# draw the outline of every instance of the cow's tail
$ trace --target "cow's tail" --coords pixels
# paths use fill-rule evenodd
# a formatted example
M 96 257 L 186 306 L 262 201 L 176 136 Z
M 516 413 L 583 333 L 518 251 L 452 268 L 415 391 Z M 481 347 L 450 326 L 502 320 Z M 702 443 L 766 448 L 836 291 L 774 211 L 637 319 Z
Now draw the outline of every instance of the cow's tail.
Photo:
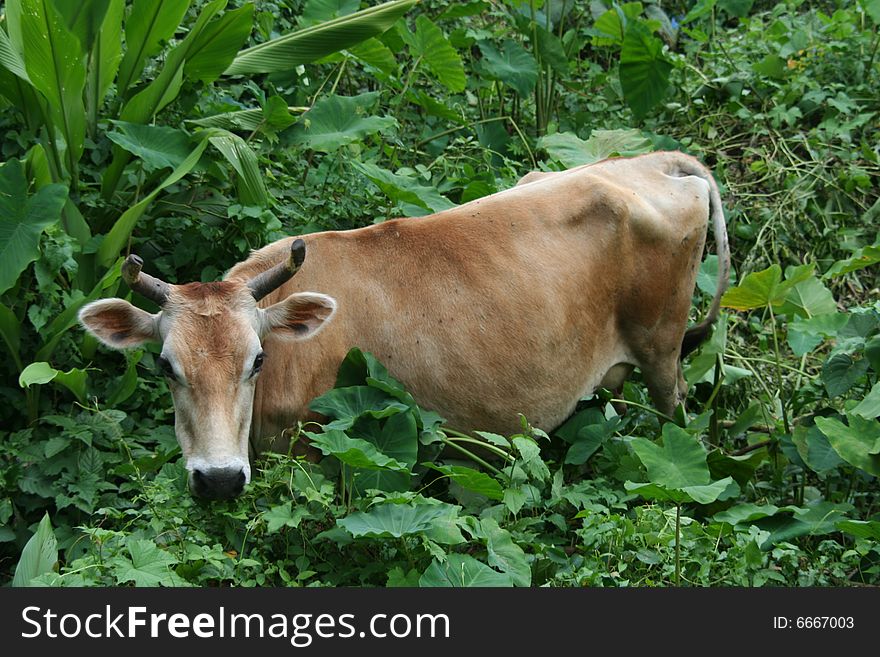
M 685 357 L 699 346 L 708 336 L 718 316 L 722 297 L 728 284 L 730 265 L 730 252 L 726 224 L 717 183 L 708 168 L 691 157 L 681 157 L 676 164 L 678 169 L 682 174 L 700 177 L 707 182 L 710 188 L 710 219 L 713 225 L 714 237 L 719 261 L 718 284 L 709 310 L 704 320 L 686 330 L 682 343 L 681 358 Z

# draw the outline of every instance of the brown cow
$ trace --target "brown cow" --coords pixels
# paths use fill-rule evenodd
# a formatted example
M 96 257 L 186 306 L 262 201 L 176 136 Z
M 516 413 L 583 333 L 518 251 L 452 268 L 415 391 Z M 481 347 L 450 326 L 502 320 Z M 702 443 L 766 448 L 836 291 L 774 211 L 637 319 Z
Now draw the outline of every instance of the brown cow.
M 237 495 L 250 477 L 248 437 L 264 449 L 298 421 L 310 418 L 309 401 L 332 387 L 339 364 L 352 346 L 374 353 L 423 405 L 438 412 L 454 427 L 508 433 L 519 429 L 518 414 L 548 431 L 567 419 L 580 399 L 598 388 L 619 386 L 634 366 L 640 368 L 657 408 L 668 415 L 687 394 L 679 359 L 705 337 L 715 319 L 728 276 L 730 254 L 718 189 L 709 171 L 695 159 L 673 151 L 630 158 L 613 159 L 563 172 L 529 174 L 516 187 L 428 217 L 394 220 L 346 232 L 332 231 L 279 240 L 232 268 L 223 282 L 168 285 L 140 272 L 139 261 L 131 255 L 124 270 L 131 286 L 159 303 L 162 312 L 152 315 L 120 299 L 95 301 L 80 312 L 80 322 L 110 348 L 135 347 L 151 340 L 163 343 L 160 363 L 166 370 L 175 404 L 177 436 L 186 458 L 192 492 L 209 498 Z M 686 332 L 689 310 L 710 216 L 721 263 L 718 288 L 706 319 Z

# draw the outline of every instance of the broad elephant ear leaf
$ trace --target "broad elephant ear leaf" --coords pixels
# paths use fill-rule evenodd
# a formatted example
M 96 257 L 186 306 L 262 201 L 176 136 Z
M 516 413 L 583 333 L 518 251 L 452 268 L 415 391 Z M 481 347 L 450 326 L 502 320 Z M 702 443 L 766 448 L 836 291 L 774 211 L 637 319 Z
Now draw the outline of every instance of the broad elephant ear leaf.
M 396 0 L 284 35 L 241 51 L 226 70 L 225 75 L 243 75 L 289 71 L 298 65 L 313 62 L 325 56 L 354 45 L 386 31 L 415 4 L 418 0 Z
M 45 186 L 30 196 L 22 162 L 11 160 L 0 168 L 0 294 L 11 288 L 28 265 L 40 256 L 39 243 L 42 232 L 60 219 L 62 209 L 67 199 L 67 189 L 63 184 L 57 183 Z

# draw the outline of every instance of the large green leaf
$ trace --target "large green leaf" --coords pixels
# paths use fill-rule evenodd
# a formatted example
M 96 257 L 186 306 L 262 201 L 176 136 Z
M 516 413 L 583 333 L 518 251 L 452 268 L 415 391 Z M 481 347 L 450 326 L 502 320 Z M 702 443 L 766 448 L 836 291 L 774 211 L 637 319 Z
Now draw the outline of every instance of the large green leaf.
M 22 366 L 19 350 L 20 350 L 21 325 L 16 316 L 6 305 L 0 303 L 0 334 L 15 364 L 16 368 L 20 370 Z
M 862 401 L 855 407 L 851 411 L 851 413 L 867 419 L 873 419 L 880 416 L 880 382 L 876 382 Z
M 199 80 L 203 82 L 210 82 L 220 77 L 232 61 L 251 33 L 253 17 L 253 5 L 249 3 L 237 9 L 227 12 L 221 17 L 210 22 L 193 45 L 192 50 L 195 54 L 187 59 L 184 69 L 185 76 L 189 79 Z
M 780 308 L 780 312 L 809 319 L 818 316 L 829 315 L 837 312 L 837 305 L 830 290 L 823 285 L 815 276 L 811 276 L 798 283 L 785 294 L 784 302 Z
M 337 524 L 356 537 L 382 537 L 399 538 L 406 535 L 430 532 L 435 524 L 445 518 L 453 518 L 457 517 L 458 507 L 446 504 L 400 504 L 386 503 L 372 508 L 369 512 L 357 512 L 337 520 Z
M 707 453 L 697 439 L 672 423 L 666 423 L 662 429 L 663 445 L 658 445 L 644 438 L 633 438 L 632 446 L 637 455 L 647 469 L 650 482 L 674 489 L 679 489 L 691 486 L 699 486 L 708 484 L 710 480 L 710 472 L 706 461 Z
M 480 521 L 481 532 L 486 541 L 489 565 L 497 568 L 509 575 L 514 585 L 518 586 L 527 587 L 531 585 L 531 570 L 525 554 L 521 547 L 515 543 L 509 531 L 500 527 L 497 521 L 493 518 L 485 518 Z
M 82 50 L 87 53 L 92 47 L 99 33 L 110 4 L 110 0 L 78 0 L 74 2 L 68 2 L 55 0 L 55 6 L 63 18 L 67 29 L 79 39 Z
M 880 476 L 880 422 L 873 420 L 867 420 L 856 415 L 848 414 L 848 426 L 833 418 L 815 417 L 815 424 L 828 439 L 835 451 L 847 462 L 875 476 Z
M 67 198 L 67 188 L 61 184 L 49 184 L 32 195 L 28 195 L 28 185 L 24 175 L 24 168 L 20 160 L 9 160 L 0 169 L 0 294 L 14 286 L 18 278 L 28 265 L 39 257 L 39 243 L 41 232 L 60 219 L 62 209 Z
M 12 583 L 13 587 L 25 587 L 30 585 L 31 580 L 40 575 L 53 571 L 58 560 L 57 542 L 48 513 L 45 513 L 35 533 L 28 541 L 23 550 L 15 571 Z
M 478 45 L 483 57 L 480 63 L 481 70 L 491 79 L 499 80 L 514 89 L 520 97 L 525 97 L 531 93 L 535 86 L 538 76 L 538 65 L 533 55 L 528 52 L 518 43 L 511 39 L 505 39 L 501 44 L 500 50 L 494 43 L 487 41 L 479 41 Z
M 191 0 L 134 0 L 131 11 L 125 24 L 125 38 L 126 46 L 125 55 L 119 67 L 117 82 L 117 94 L 121 96 L 138 80 L 148 58 L 159 53 L 163 44 L 173 36 L 190 4 Z
M 823 276 L 823 278 L 833 278 L 880 263 L 880 245 L 871 245 L 860 249 L 851 257 L 835 262 Z
M 186 585 L 185 581 L 174 572 L 173 568 L 178 562 L 177 558 L 169 552 L 158 547 L 153 541 L 141 539 L 127 541 L 127 546 L 130 555 L 130 559 L 120 554 L 109 561 L 118 585 L 132 582 L 139 587 L 172 586 Z
M 427 463 L 426 466 L 442 474 L 462 487 L 468 490 L 484 496 L 490 499 L 501 501 L 503 497 L 503 491 L 500 483 L 491 476 L 472 468 L 456 465 L 438 465 Z
M 23 58 L 5 31 L 0 28 L 0 64 L 12 73 L 21 79 L 30 84 L 30 81 Z M 9 96 L 8 91 L 5 95 Z
M 304 27 L 313 25 L 324 22 L 351 14 L 357 11 L 360 7 L 360 0 L 306 0 L 299 21 Z
M 434 559 L 419 580 L 419 587 L 513 587 L 513 581 L 509 574 L 498 572 L 469 555 L 457 554 L 449 554 L 444 562 Z
M 851 355 L 844 353 L 838 353 L 833 355 L 823 364 L 821 377 L 828 393 L 832 397 L 842 395 L 849 391 L 854 385 L 860 381 L 867 371 L 869 363 L 866 358 L 855 360 Z
M 624 486 L 626 490 L 640 495 L 645 498 L 660 501 L 672 501 L 675 505 L 693 501 L 702 504 L 709 504 L 719 499 L 728 499 L 740 493 L 740 488 L 733 478 L 729 476 L 722 479 L 703 485 L 686 486 L 681 488 L 672 488 L 653 483 L 636 483 L 629 481 L 625 482 Z
M 663 42 L 652 35 L 649 29 L 640 21 L 630 21 L 627 25 L 620 58 L 619 73 L 621 85 L 625 100 L 637 118 L 642 118 L 666 96 L 669 87 L 668 83 L 673 64 L 663 55 Z
M 447 39 L 440 28 L 424 15 L 420 15 L 416 21 L 416 33 L 411 33 L 407 30 L 402 30 L 401 34 L 409 46 L 413 59 L 421 58 L 435 76 L 437 80 L 451 91 L 460 92 L 464 90 L 466 82 L 464 67 L 460 57 L 455 49 Z
M 441 194 L 436 188 L 426 186 L 420 183 L 417 178 L 389 171 L 378 166 L 371 162 L 361 162 L 351 161 L 351 165 L 362 173 L 380 188 L 391 199 L 401 203 L 404 213 L 408 216 L 419 216 L 428 212 L 439 212 L 456 206 Z
M 813 276 L 813 265 L 808 265 L 792 268 L 787 272 L 788 276 L 783 283 L 782 278 L 782 269 L 777 263 L 764 270 L 748 274 L 739 285 L 726 291 L 721 300 L 721 305 L 727 307 L 742 311 L 771 306 L 778 306 L 783 303 L 790 290 L 802 282 Z
M 405 464 L 411 469 L 416 463 L 419 444 L 415 416 L 412 411 L 393 415 L 382 421 L 368 416 L 359 419 L 347 432 L 350 437 L 363 440 L 375 446 L 378 451 L 385 455 Z M 376 489 L 388 492 L 409 490 L 410 472 L 392 472 L 374 469 L 360 471 L 356 469 L 353 473 L 355 478 L 354 485 L 360 491 Z
M 236 172 L 237 178 L 238 193 L 241 201 L 244 205 L 268 206 L 271 201 L 261 173 L 257 156 L 244 139 L 233 133 L 218 128 L 210 129 L 208 140 L 226 159 Z
M 368 115 L 369 109 L 375 106 L 378 99 L 379 92 L 371 92 L 352 97 L 329 96 L 317 102 L 289 132 L 291 143 L 315 150 L 325 152 L 332 152 L 343 146 L 359 141 L 369 135 L 384 132 L 398 125 L 396 119 L 387 116 L 381 117 Z
M 141 158 L 149 171 L 166 168 L 175 168 L 181 165 L 192 151 L 191 139 L 184 131 L 164 126 L 145 125 L 120 121 L 113 121 L 115 130 L 107 133 L 109 139 L 131 153 Z
M 208 143 L 207 139 L 202 139 L 185 160 L 175 169 L 170 173 L 168 177 L 149 194 L 135 205 L 125 211 L 114 224 L 99 246 L 97 253 L 97 264 L 102 267 L 108 267 L 118 256 L 120 252 L 125 246 L 138 219 L 142 216 L 146 209 L 163 188 L 175 183 L 185 176 L 198 162 Z
M 30 81 L 45 99 L 51 129 L 57 133 L 55 137 L 56 148 L 63 158 L 68 174 L 75 172 L 84 147 L 86 121 L 83 94 L 86 78 L 85 55 L 78 38 L 68 30 L 62 17 L 51 0 L 13 0 L 21 6 L 21 33 L 24 49 L 22 53 Z
M 341 388 L 334 388 L 311 402 L 309 408 L 313 411 L 334 419 L 329 424 L 325 425 L 327 429 L 336 429 L 345 430 L 351 427 L 360 416 L 369 416 L 377 419 L 386 417 L 409 410 L 408 406 L 394 399 L 390 399 L 383 391 L 367 386 L 353 386 Z
M 104 98 L 115 78 L 122 58 L 122 20 L 125 7 L 124 0 L 111 0 L 98 34 L 88 54 L 88 65 L 85 100 L 90 136 L 96 132 L 99 112 Z
M 120 120 L 133 123 L 147 123 L 161 110 L 177 97 L 183 82 L 184 67 L 188 58 L 196 57 L 200 50 L 209 46 L 199 38 L 213 17 L 226 5 L 227 0 L 213 0 L 203 7 L 196 21 L 184 39 L 169 52 L 157 77 L 128 101 L 120 113 Z M 117 146 L 113 148 L 113 159 L 105 171 L 102 181 L 102 190 L 105 196 L 110 196 L 115 190 L 124 169 L 130 158 L 130 154 Z
M 229 75 L 243 75 L 284 71 L 290 71 L 298 65 L 312 62 L 329 54 L 345 49 L 388 30 L 418 0 L 395 0 L 288 34 L 240 51 L 224 74 Z
M 310 438 L 312 446 L 319 449 L 326 455 L 331 454 L 344 463 L 356 468 L 377 469 L 385 469 L 403 472 L 409 472 L 408 465 L 385 455 L 378 451 L 373 444 L 361 439 L 350 438 L 345 432 L 333 429 L 320 433 L 304 432 Z
M 627 26 L 632 21 L 638 21 L 643 8 L 642 2 L 629 2 L 621 5 L 616 5 L 599 16 L 594 23 L 594 29 L 603 35 L 594 37 L 594 42 L 598 45 L 623 45 Z
M 800 426 L 795 426 L 792 435 L 792 441 L 796 447 L 799 455 L 806 465 L 816 472 L 822 473 L 835 470 L 843 461 L 825 436 L 816 425 L 810 427 Z
M 26 387 L 33 385 L 40 385 L 55 381 L 59 383 L 74 393 L 80 403 L 85 403 L 85 390 L 87 375 L 86 370 L 74 368 L 66 372 L 59 371 L 51 367 L 48 363 L 40 361 L 32 363 L 22 370 L 19 377 L 19 386 Z
M 630 129 L 603 130 L 594 129 L 587 140 L 582 140 L 574 134 L 566 132 L 548 135 L 539 139 L 537 146 L 543 149 L 554 159 L 567 168 L 594 163 L 612 156 L 628 156 L 650 152 L 653 148 L 651 141 L 638 130 Z

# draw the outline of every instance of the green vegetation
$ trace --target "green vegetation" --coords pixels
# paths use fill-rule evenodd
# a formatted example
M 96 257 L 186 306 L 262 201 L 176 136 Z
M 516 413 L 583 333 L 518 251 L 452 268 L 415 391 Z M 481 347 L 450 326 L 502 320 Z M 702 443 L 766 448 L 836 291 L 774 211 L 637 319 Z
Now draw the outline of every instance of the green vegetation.
M 878 301 L 880 136 L 880 1 L 712 0 L 625 3 L 536 0 L 361 2 L 357 0 L 5 0 L 0 21 L 0 351 L 0 572 L 14 585 L 467 586 L 859 585 L 880 583 L 880 305 Z M 337 387 L 314 402 L 329 424 L 291 427 L 293 440 L 309 440 L 326 456 L 316 465 L 282 454 L 265 454 L 241 498 L 208 504 L 189 497 L 173 426 L 170 394 L 155 367 L 155 348 L 110 354 L 76 327 L 76 311 L 91 299 L 130 294 L 120 280 L 121 257 L 134 250 L 166 281 L 214 280 L 252 249 L 283 236 L 432 213 L 509 187 L 529 169 L 555 169 L 657 149 L 682 149 L 707 162 L 723 189 L 736 272 L 713 337 L 686 361 L 687 411 L 662 427 L 636 374 L 617 401 L 601 390 L 549 436 L 523 420 L 520 434 L 469 436 L 444 428 L 442 418 L 423 410 L 371 355 L 353 349 L 340 370 Z M 694 317 L 715 291 L 718 262 L 709 254 L 700 269 Z

